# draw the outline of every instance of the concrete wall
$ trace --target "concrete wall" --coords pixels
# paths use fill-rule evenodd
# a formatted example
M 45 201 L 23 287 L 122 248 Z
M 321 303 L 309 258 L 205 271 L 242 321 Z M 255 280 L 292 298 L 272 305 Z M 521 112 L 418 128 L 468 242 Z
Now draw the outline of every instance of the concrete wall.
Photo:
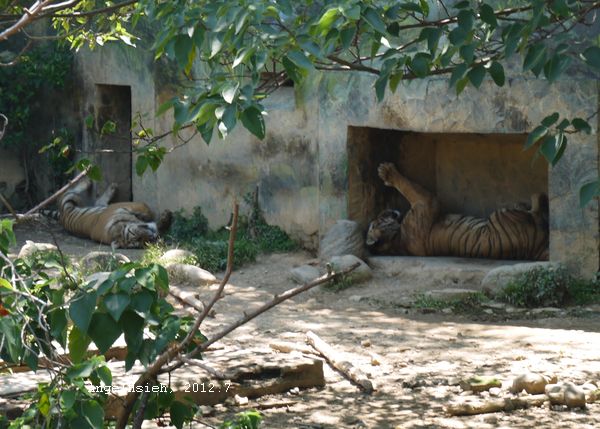
M 366 127 L 426 133 L 524 134 L 530 131 L 548 114 L 556 111 L 568 117 L 589 117 L 598 107 L 598 82 L 578 80 L 568 78 L 551 86 L 542 80 L 512 79 L 502 89 L 486 81 L 478 91 L 468 87 L 458 98 L 449 88 L 446 79 L 429 79 L 400 86 L 395 94 L 388 94 L 382 103 L 376 103 L 371 76 L 331 73 L 311 79 L 312 88 L 300 99 L 296 99 L 293 88 L 284 88 L 267 100 L 267 135 L 264 141 L 259 141 L 240 126 L 224 141 L 215 140 L 208 146 L 198 137 L 168 155 L 162 167 L 155 173 L 133 178 L 133 199 L 145 201 L 157 210 L 182 208 L 188 210 L 200 204 L 213 227 L 225 224 L 229 218 L 233 197 L 239 198 L 259 186 L 259 200 L 269 222 L 279 225 L 309 246 L 317 244 L 319 237 L 338 219 L 348 217 L 349 166 L 347 145 L 349 127 Z M 598 134 L 595 126 L 592 135 L 569 136 L 569 147 L 560 163 L 549 171 L 548 187 L 551 215 L 551 260 L 562 261 L 588 275 L 597 270 L 599 260 L 598 201 L 579 209 L 578 192 L 580 185 L 598 176 Z M 157 132 L 170 130 L 170 115 L 154 118 L 155 107 L 172 96 L 170 82 L 165 82 L 152 67 L 150 58 L 139 58 L 125 48 L 81 55 L 79 61 L 87 93 L 93 94 L 95 84 L 131 85 L 132 91 L 132 111 L 149 113 L 145 124 Z M 453 160 L 454 172 L 467 167 L 470 161 Z M 173 147 L 179 142 L 171 136 L 165 143 Z M 92 110 L 90 103 L 83 103 L 84 114 Z M 444 157 L 452 158 L 452 151 L 448 148 Z

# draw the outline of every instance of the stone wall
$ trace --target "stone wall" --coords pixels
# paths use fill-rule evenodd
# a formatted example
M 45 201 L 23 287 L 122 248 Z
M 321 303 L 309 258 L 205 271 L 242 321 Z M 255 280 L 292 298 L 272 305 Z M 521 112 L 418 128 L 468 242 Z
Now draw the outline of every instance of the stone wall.
M 208 146 L 198 137 L 169 154 L 157 172 L 133 177 L 133 198 L 145 201 L 158 211 L 166 208 L 190 210 L 200 205 L 214 228 L 227 222 L 233 200 L 259 188 L 259 201 L 268 221 L 280 226 L 309 246 L 316 246 L 319 237 L 338 219 L 349 217 L 349 169 L 348 146 L 349 134 L 360 127 L 420 133 L 478 134 L 481 141 L 489 135 L 519 138 L 530 131 L 547 115 L 556 111 L 568 117 L 589 117 L 598 107 L 598 82 L 568 78 L 551 86 L 542 80 L 512 79 L 502 89 L 486 81 L 478 91 L 468 87 L 458 98 L 443 78 L 427 79 L 400 86 L 395 94 L 388 94 L 382 103 L 376 103 L 371 76 L 331 73 L 326 76 L 315 76 L 302 98 L 295 98 L 294 88 L 283 88 L 267 100 L 267 137 L 261 142 L 239 126 L 224 142 L 215 138 Z M 599 263 L 598 201 L 579 209 L 578 192 L 580 186 L 598 175 L 598 134 L 595 126 L 592 134 L 570 136 L 569 147 L 560 163 L 547 173 L 551 215 L 550 251 L 552 260 L 561 261 L 586 274 L 596 271 Z M 102 49 L 93 54 L 81 54 L 79 61 L 87 92 L 93 94 L 95 84 L 130 85 L 132 97 L 132 112 L 147 112 L 145 126 L 151 126 L 156 133 L 169 130 L 172 122 L 170 114 L 155 118 L 156 107 L 173 95 L 171 82 L 165 82 L 151 65 L 151 58 L 139 58 L 123 47 L 119 50 Z M 446 167 L 448 177 L 476 161 L 453 159 Z M 455 155 L 449 147 L 443 146 L 436 152 L 449 160 Z M 166 141 L 167 146 L 177 145 L 180 141 L 170 136 Z M 83 114 L 93 110 L 90 102 L 83 102 Z M 510 198 L 504 193 L 497 203 L 504 206 Z M 538 166 L 537 180 L 546 181 Z M 489 210 L 492 199 L 488 198 L 483 211 Z M 435 184 L 444 193 L 444 184 Z M 519 189 L 519 183 L 509 185 Z

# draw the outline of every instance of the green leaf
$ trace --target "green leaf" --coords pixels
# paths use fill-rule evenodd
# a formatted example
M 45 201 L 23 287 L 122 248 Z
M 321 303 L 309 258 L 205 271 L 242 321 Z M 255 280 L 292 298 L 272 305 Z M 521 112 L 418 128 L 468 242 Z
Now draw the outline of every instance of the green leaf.
M 95 292 L 80 292 L 71 302 L 69 309 L 69 316 L 76 326 L 84 333 L 86 333 L 90 323 L 94 309 L 95 309 L 97 296 Z
M 111 316 L 105 313 L 95 313 L 92 318 L 92 323 L 89 329 L 89 335 L 98 348 L 101 353 L 105 353 L 113 344 L 121 334 L 121 330 L 119 326 Z
M 466 8 L 470 6 L 470 2 L 468 0 L 464 0 L 457 3 L 453 6 L 453 8 L 458 9 L 462 9 Z
M 49 312 L 48 317 L 49 322 L 50 326 L 50 332 L 52 336 L 60 342 L 60 344 L 64 346 L 66 338 L 68 321 L 67 319 L 66 310 L 62 308 L 58 308 Z
M 534 144 L 547 134 L 548 130 L 547 126 L 541 125 L 537 127 L 528 135 L 526 142 L 524 146 L 524 150 L 526 150 L 533 146 Z
M 471 44 L 465 45 L 460 47 L 459 51 L 462 58 L 464 59 L 465 63 L 470 64 L 473 62 L 476 45 L 477 44 L 473 43 Z
M 351 45 L 353 41 L 356 34 L 356 30 L 357 30 L 355 26 L 351 26 L 353 27 L 348 27 L 341 30 L 339 34 L 340 39 L 342 46 L 343 49 L 348 49 Z
M 82 407 L 82 416 L 92 429 L 103 429 L 104 425 L 104 409 L 98 402 L 94 400 L 83 402 Z
M 144 318 L 137 313 L 132 311 L 126 311 L 123 315 L 119 323 L 119 325 L 124 334 L 125 340 L 128 348 L 128 352 L 132 352 L 135 356 L 139 350 L 143 342 Z M 148 314 L 146 311 L 141 314 Z
M 406 11 L 411 12 L 416 12 L 422 14 L 424 13 L 422 7 L 418 4 L 411 2 L 403 2 L 405 3 L 400 3 L 400 8 Z
M 69 334 L 68 345 L 70 359 L 75 363 L 78 363 L 82 361 L 86 354 L 88 347 L 91 342 L 91 338 L 82 332 L 75 326 L 71 330 Z
M 386 27 L 383 21 L 380 17 L 376 10 L 369 7 L 365 11 L 363 15 L 364 18 L 371 27 L 376 31 L 382 34 L 386 34 Z
M 474 16 L 471 10 L 461 10 L 458 14 L 458 25 L 464 32 L 468 33 L 473 29 L 474 21 Z
M 505 75 L 503 66 L 499 63 L 495 61 L 493 61 L 490 66 L 491 67 L 487 70 L 496 84 L 497 85 L 501 87 L 505 84 Z
M 76 392 L 72 390 L 65 390 L 60 393 L 59 403 L 63 411 L 67 411 L 71 409 L 75 403 L 76 397 Z
M 146 156 L 144 155 L 138 155 L 137 159 L 136 160 L 136 174 L 141 177 L 148 167 L 148 160 Z
M 480 87 L 485 76 L 486 72 L 485 68 L 483 64 L 479 64 L 470 70 L 467 74 L 468 77 L 470 81 L 474 87 L 478 88 Z
M 96 181 L 101 181 L 102 179 L 102 172 L 99 166 L 97 165 L 92 165 L 88 171 L 87 175 L 91 180 Z
M 466 86 L 469 81 L 468 77 L 464 77 L 458 81 L 456 85 L 456 89 L 457 95 L 460 95 L 466 87 Z
M 223 45 L 224 35 L 223 33 L 213 33 L 211 41 L 211 50 L 210 57 L 208 58 L 212 58 L 216 55 L 221 51 Z
M 114 133 L 116 130 L 116 124 L 115 122 L 111 120 L 107 120 L 103 125 L 100 131 L 101 135 L 105 135 Z
M 124 293 L 117 293 L 109 295 L 104 298 L 104 303 L 109 314 L 118 322 L 122 314 L 128 306 L 130 302 L 130 296 Z
M 265 137 L 265 133 L 266 133 L 264 120 L 261 112 L 256 106 L 251 106 L 244 110 L 241 115 L 240 118 L 244 126 L 253 134 L 261 140 Z
M 497 20 L 494 11 L 492 7 L 485 3 L 483 3 L 480 7 L 479 14 L 480 12 L 481 20 L 489 25 L 493 28 L 497 27 Z
M 360 15 L 361 9 L 359 4 L 352 4 L 350 5 L 342 5 L 340 6 L 340 10 L 343 16 L 349 19 L 356 21 L 360 19 Z
M 184 34 L 180 34 L 176 36 L 174 43 L 174 49 L 175 57 L 180 68 L 181 69 L 185 69 L 189 61 L 189 57 L 190 53 L 193 48 L 193 44 L 192 40 L 188 35 Z
M 390 75 L 386 73 L 379 76 L 374 85 L 376 93 L 377 101 L 380 102 L 384 99 L 385 95 L 385 90 L 388 82 L 389 76 Z
M 171 424 L 175 426 L 177 429 L 181 429 L 187 420 L 191 419 L 194 413 L 192 408 L 186 405 L 179 401 L 174 401 L 170 407 L 170 412 Z
M 104 384 L 108 386 L 112 384 L 112 374 L 110 370 L 107 365 L 102 365 L 96 369 L 96 373 L 97 375 Z
M 317 22 L 316 27 L 317 31 L 322 35 L 328 32 L 331 28 L 333 24 L 337 19 L 341 13 L 337 7 L 335 8 L 331 8 L 326 11 L 321 17 L 319 21 Z
M 231 104 L 235 98 L 236 95 L 239 88 L 239 83 L 237 82 L 233 83 L 229 82 L 231 83 L 226 84 L 224 88 L 222 89 L 221 94 L 226 103 Z
M 523 66 L 523 70 L 525 71 L 533 69 L 541 63 L 545 61 L 546 55 L 546 49 L 544 45 L 540 43 L 530 46 L 524 59 Z
M 390 76 L 389 81 L 390 89 L 394 94 L 403 76 L 403 73 L 399 72 L 401 73 L 395 73 Z
M 595 46 L 591 46 L 584 51 L 582 55 L 586 63 L 597 70 L 600 70 L 600 47 Z
M 555 112 L 550 115 L 545 117 L 542 121 L 541 123 L 546 127 L 549 127 L 553 125 L 559 118 L 559 113 L 557 112 Z
M 303 52 L 299 51 L 292 51 L 288 53 L 287 58 L 298 67 L 304 70 L 313 70 L 314 66 L 311 61 L 307 58 Z
M 411 61 L 409 65 L 410 70 L 418 77 L 422 78 L 427 76 L 429 72 L 430 66 L 430 58 L 429 54 L 425 54 L 419 53 L 414 56 Z
M 542 154 L 552 166 L 556 165 L 556 164 L 561 157 L 566 147 L 567 141 L 566 137 L 561 133 L 552 135 L 548 135 L 544 138 L 540 147 L 540 151 Z
M 590 135 L 592 130 L 590 124 L 585 120 L 581 118 L 577 117 L 573 119 L 571 123 L 576 130 L 585 132 Z
M 570 57 L 563 55 L 555 54 L 546 64 L 544 67 L 544 74 L 550 83 L 554 82 L 567 69 L 570 64 Z
M 451 77 L 449 84 L 451 88 L 455 87 L 457 82 L 464 77 L 467 71 L 468 67 L 465 63 L 461 63 L 456 66 L 452 72 Z
M 586 206 L 592 199 L 600 195 L 600 180 L 594 180 L 596 181 L 589 182 L 582 186 L 579 193 L 580 201 L 580 207 L 582 208 Z
M 85 124 L 87 129 L 92 129 L 94 125 L 94 119 L 93 115 L 87 115 L 85 119 Z
M 467 39 L 469 32 L 466 32 L 463 28 L 459 27 L 458 27 L 456 28 L 455 28 L 450 32 L 448 37 L 450 41 L 453 45 L 458 46 L 462 45 Z
M 441 28 L 425 27 L 421 32 L 419 38 L 421 40 L 427 40 L 428 49 L 432 54 L 436 51 L 438 46 L 439 40 L 443 32 Z

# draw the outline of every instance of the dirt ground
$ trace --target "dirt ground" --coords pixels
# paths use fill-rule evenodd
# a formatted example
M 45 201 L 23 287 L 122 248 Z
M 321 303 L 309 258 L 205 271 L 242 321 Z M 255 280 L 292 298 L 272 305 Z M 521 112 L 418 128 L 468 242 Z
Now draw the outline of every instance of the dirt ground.
M 466 396 L 457 384 L 459 378 L 475 375 L 493 375 L 507 381 L 516 375 L 530 371 L 556 374 L 559 380 L 581 384 L 587 381 L 600 382 L 600 314 L 586 311 L 585 317 L 572 317 L 573 312 L 548 318 L 508 319 L 504 316 L 493 318 L 495 322 L 482 322 L 480 317 L 440 312 L 425 314 L 419 309 L 404 308 L 367 298 L 385 283 L 388 288 L 391 280 L 376 272 L 372 281 L 337 292 L 320 288 L 290 300 L 235 331 L 226 341 L 231 345 L 267 348 L 273 339 L 304 344 L 306 331 L 311 330 L 342 352 L 372 379 L 377 389 L 373 394 L 366 394 L 329 366 L 325 365 L 326 388 L 294 391 L 268 398 L 251 399 L 247 406 L 239 407 L 232 403 L 214 406 L 192 428 L 216 427 L 227 417 L 266 401 L 283 400 L 292 404 L 286 407 L 263 410 L 265 428 L 329 429 L 334 428 L 530 428 L 600 428 L 600 404 L 589 404 L 585 410 L 570 410 L 547 407 L 467 417 L 450 417 L 444 413 L 444 405 Z M 289 277 L 290 269 L 313 259 L 308 253 L 262 255 L 257 262 L 243 267 L 234 273 L 226 290 L 226 297 L 216 304 L 216 317 L 207 321 L 204 331 L 207 335 L 241 316 L 243 312 L 294 286 Z M 107 247 L 68 236 L 55 225 L 49 229 L 27 226 L 15 229 L 20 245 L 27 239 L 39 242 L 58 242 L 65 253 L 77 257 L 93 250 L 107 250 Z M 203 300 L 210 296 L 211 287 L 197 292 Z M 140 257 L 141 251 L 124 251 L 131 258 Z M 165 426 L 167 420 L 146 427 Z M 203 357 L 210 363 L 210 353 Z M 373 357 L 381 362 L 373 365 Z

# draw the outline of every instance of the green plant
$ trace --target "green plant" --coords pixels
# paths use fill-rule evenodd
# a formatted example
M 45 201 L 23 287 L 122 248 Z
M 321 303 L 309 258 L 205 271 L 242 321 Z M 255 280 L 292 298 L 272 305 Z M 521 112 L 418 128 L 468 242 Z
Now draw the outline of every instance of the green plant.
M 489 299 L 481 292 L 472 291 L 474 292 L 463 297 L 447 300 L 439 299 L 423 293 L 415 295 L 413 307 L 420 309 L 426 309 L 439 311 L 450 307 L 455 313 L 469 313 L 478 310 L 483 302 L 487 301 Z
M 221 424 L 219 428 L 222 429 L 259 429 L 261 424 L 262 418 L 261 414 L 258 411 L 252 410 L 237 414 L 235 420 L 231 421 L 226 421 Z
M 227 258 L 227 243 L 229 232 L 226 227 L 215 231 L 209 229 L 207 220 L 200 207 L 195 207 L 191 215 L 187 217 L 180 211 L 176 212 L 167 239 L 191 251 L 196 255 L 198 265 L 210 271 L 219 271 L 225 269 Z M 250 216 L 241 216 L 238 225 L 237 241 L 234 250 L 234 266 L 238 267 L 246 263 L 254 261 L 259 253 L 265 253 L 289 251 L 298 249 L 298 244 L 291 239 L 281 228 L 267 224 L 257 206 L 251 206 Z M 245 197 L 247 201 L 250 197 Z
M 597 274 L 594 279 L 588 280 L 575 277 L 564 267 L 537 267 L 520 275 L 506 286 L 500 295 L 500 299 L 517 306 L 526 307 L 549 306 L 563 306 L 569 304 L 587 304 L 600 301 L 600 280 Z

